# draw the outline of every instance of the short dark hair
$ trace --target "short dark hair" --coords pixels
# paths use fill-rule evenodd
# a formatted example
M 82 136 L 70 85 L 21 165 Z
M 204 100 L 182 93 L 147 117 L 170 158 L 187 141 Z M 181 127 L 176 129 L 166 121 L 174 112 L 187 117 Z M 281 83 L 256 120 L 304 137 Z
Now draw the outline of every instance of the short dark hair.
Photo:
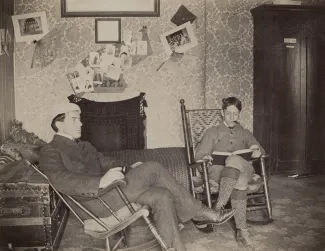
M 240 100 L 238 98 L 234 97 L 230 97 L 226 98 L 223 98 L 222 101 L 222 109 L 225 110 L 228 106 L 232 106 L 233 104 L 240 112 L 242 109 L 242 104 Z
M 64 121 L 66 116 L 65 113 L 61 113 L 63 114 L 59 114 L 52 120 L 51 125 L 52 129 L 56 132 L 58 132 L 58 129 L 56 125 L 56 122 L 61 121 L 59 122 L 63 122 Z

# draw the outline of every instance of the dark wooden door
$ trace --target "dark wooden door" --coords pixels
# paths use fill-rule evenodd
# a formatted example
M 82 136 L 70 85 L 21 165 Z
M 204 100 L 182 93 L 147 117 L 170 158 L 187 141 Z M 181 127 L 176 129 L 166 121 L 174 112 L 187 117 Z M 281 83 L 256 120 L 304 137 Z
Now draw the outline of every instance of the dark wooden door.
M 6 54 L 0 55 L 0 143 L 8 137 L 11 129 L 11 123 L 15 116 L 15 110 L 14 77 L 14 58 L 13 53 L 14 41 L 13 28 L 11 19 L 11 15 L 13 15 L 14 9 L 14 0 L 0 0 L 0 29 L 2 29 L 10 34 L 7 38 L 11 38 L 11 40 L 8 39 L 9 51 L 7 56 Z
M 303 35 L 301 29 L 301 24 L 299 18 L 293 15 L 289 16 L 284 14 L 279 16 L 279 27 L 280 33 L 279 40 L 275 42 L 280 45 L 280 54 L 274 59 L 279 63 L 277 64 L 280 80 L 277 84 L 277 97 L 278 103 L 276 114 L 278 123 L 277 126 L 278 155 L 276 171 L 280 172 L 284 170 L 302 170 L 304 163 L 305 144 L 304 129 L 304 113 L 302 104 L 304 99 L 304 81 L 302 75 L 302 67 L 304 67 L 305 55 L 304 50 Z
M 280 173 L 296 173 L 324 171 L 325 161 L 325 66 L 323 62 L 325 57 L 325 7 L 317 6 L 295 6 L 263 5 L 251 10 L 254 20 L 254 134 L 271 155 L 271 172 Z

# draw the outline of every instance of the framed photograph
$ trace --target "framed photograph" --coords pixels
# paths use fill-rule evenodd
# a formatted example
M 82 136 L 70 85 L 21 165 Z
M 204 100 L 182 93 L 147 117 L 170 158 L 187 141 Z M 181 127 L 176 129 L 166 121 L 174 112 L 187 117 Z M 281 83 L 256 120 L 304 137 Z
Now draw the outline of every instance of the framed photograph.
M 121 20 L 120 18 L 116 19 L 95 19 L 95 42 L 98 43 L 120 43 L 121 41 Z
M 61 0 L 61 17 L 143 17 L 156 16 L 156 17 L 160 15 L 160 0 L 95 0 Z
M 14 31 L 16 42 L 27 42 L 35 40 L 39 40 L 45 35 L 48 33 L 48 25 L 45 11 L 41 12 L 37 12 L 19 15 L 16 15 L 12 16 L 13 25 L 14 27 Z
M 198 45 L 198 42 L 196 36 L 195 36 L 192 24 L 189 22 L 187 22 L 173 29 L 166 32 L 161 35 L 161 40 L 164 48 L 167 54 L 170 55 L 174 52 L 183 53 L 188 50 Z

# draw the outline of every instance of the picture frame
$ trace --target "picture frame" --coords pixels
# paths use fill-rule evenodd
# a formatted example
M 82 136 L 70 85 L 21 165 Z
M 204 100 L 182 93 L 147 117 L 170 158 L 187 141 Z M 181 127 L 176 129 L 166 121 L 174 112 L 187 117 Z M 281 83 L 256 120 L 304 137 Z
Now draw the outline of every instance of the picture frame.
M 34 40 L 38 41 L 39 40 L 49 32 L 46 14 L 45 10 L 41 12 L 37 12 L 25 14 L 17 15 L 13 15 L 12 18 L 13 25 L 16 42 L 29 42 Z
M 156 17 L 160 16 L 160 0 L 109 0 L 111 1 L 103 0 L 61 0 L 61 17 Z
M 188 50 L 198 45 L 198 41 L 194 33 L 194 30 L 192 25 L 191 22 L 187 22 L 174 28 L 164 33 L 160 36 L 162 44 L 165 50 L 168 55 L 171 55 L 174 51 L 178 53 L 183 53 Z
M 103 18 L 96 18 L 95 21 L 95 43 L 120 43 L 121 41 L 121 19 L 119 18 L 109 18 L 111 19 Z

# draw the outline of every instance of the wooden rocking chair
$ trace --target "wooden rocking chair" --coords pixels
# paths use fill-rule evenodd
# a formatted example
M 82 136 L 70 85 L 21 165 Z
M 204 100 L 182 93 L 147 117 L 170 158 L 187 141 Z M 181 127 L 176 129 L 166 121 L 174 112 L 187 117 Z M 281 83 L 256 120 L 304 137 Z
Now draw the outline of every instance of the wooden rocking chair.
M 37 150 L 26 150 L 21 153 L 22 159 L 32 168 L 47 180 L 47 181 L 54 191 L 76 217 L 84 227 L 84 232 L 92 236 L 92 237 L 105 240 L 106 251 L 116 250 L 121 242 L 125 240 L 125 236 L 122 236 L 115 245 L 114 247 L 111 247 L 109 238 L 115 234 L 122 231 L 131 224 L 142 217 L 146 223 L 163 250 L 170 251 L 174 251 L 174 248 L 168 248 L 166 244 L 149 218 L 149 207 L 145 205 L 143 206 L 130 202 L 120 187 L 126 187 L 126 181 L 122 180 L 117 180 L 99 192 L 98 198 L 111 214 L 109 217 L 99 218 L 91 212 L 71 196 L 61 194 L 51 183 L 45 174 L 40 171 L 37 164 L 39 158 Z M 124 202 L 125 206 L 115 212 L 106 202 L 102 200 L 100 196 L 113 189 L 116 189 L 121 198 Z M 67 198 L 84 212 L 91 217 L 91 219 L 83 220 L 70 205 L 66 199 Z
M 182 120 L 187 158 L 189 166 L 189 172 L 191 187 L 191 191 L 194 197 L 197 197 L 205 202 L 210 207 L 212 206 L 211 189 L 207 170 L 208 160 L 202 160 L 195 162 L 194 158 L 197 146 L 199 145 L 205 131 L 212 126 L 217 126 L 222 120 L 221 109 L 205 109 L 187 110 L 185 106 L 185 101 L 180 99 Z M 268 178 L 266 162 L 268 155 L 262 155 L 260 158 L 252 159 L 255 170 L 259 176 L 256 176 L 252 183 L 248 183 L 247 202 L 248 200 L 247 212 L 251 212 L 259 210 L 262 210 L 262 215 L 255 215 L 250 218 L 248 214 L 247 222 L 258 224 L 267 224 L 273 222 L 271 202 L 270 198 L 268 184 Z M 200 169 L 203 171 L 203 190 L 199 191 L 195 185 L 195 178 L 198 165 L 201 165 Z M 256 198 L 260 202 L 255 202 Z

